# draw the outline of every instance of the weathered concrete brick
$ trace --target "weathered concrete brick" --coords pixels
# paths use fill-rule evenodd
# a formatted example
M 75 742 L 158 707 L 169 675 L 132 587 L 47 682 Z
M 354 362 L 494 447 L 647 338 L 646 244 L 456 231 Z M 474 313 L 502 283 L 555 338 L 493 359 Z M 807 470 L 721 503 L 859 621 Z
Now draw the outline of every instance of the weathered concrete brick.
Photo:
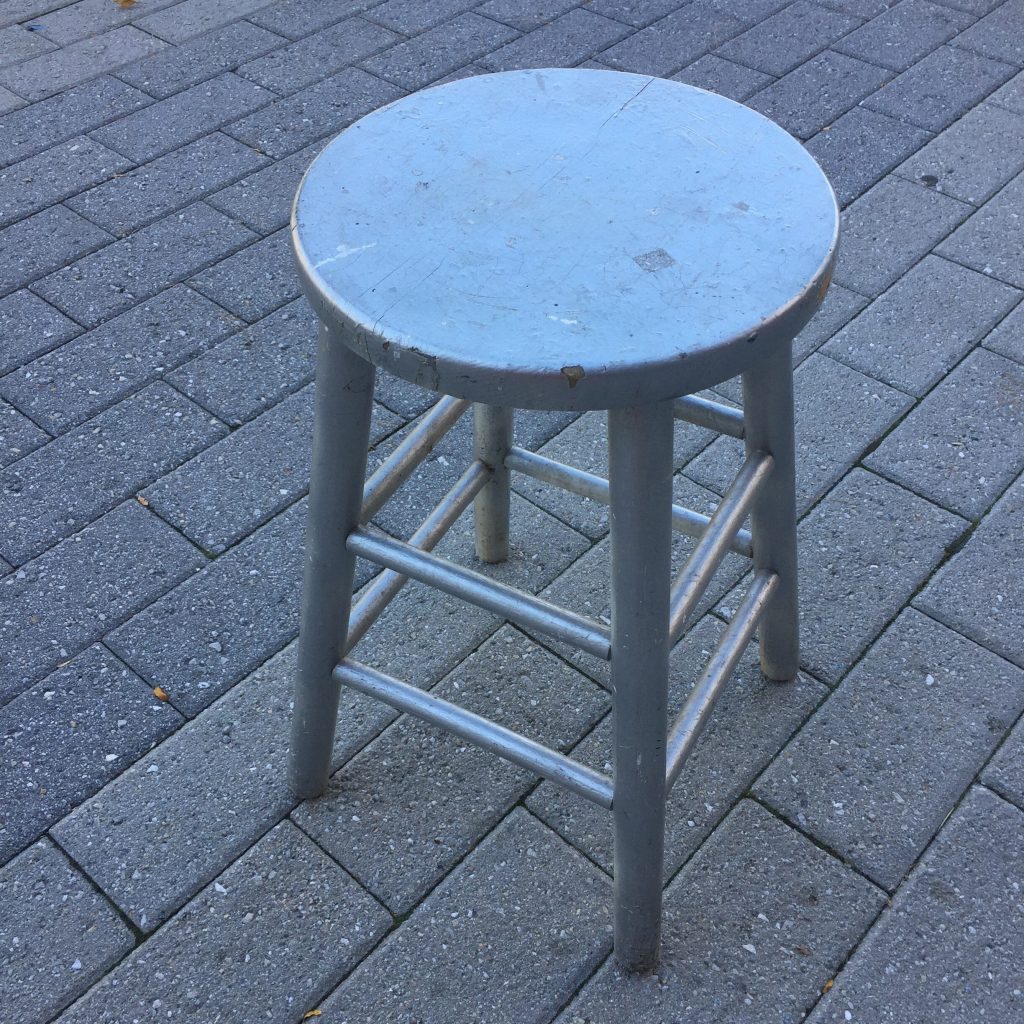
M 287 785 L 288 727 L 295 652 L 292 647 L 260 668 L 232 692 L 181 729 L 57 825 L 53 830 L 59 841 L 114 899 L 136 926 L 150 932 L 227 867 L 295 804 Z M 394 712 L 380 703 L 347 691 L 342 697 L 334 755 L 335 765 L 361 747 L 394 717 Z
M 324 28 L 352 15 L 360 13 L 378 4 L 381 0 L 338 0 L 330 4 L 325 4 L 320 0 L 280 0 L 256 11 L 246 20 L 290 39 L 298 39 Z
M 835 275 L 837 282 L 864 295 L 876 296 L 891 285 L 938 242 L 971 213 L 971 207 L 959 201 L 936 193 L 922 186 L 890 176 L 877 184 L 844 211 L 842 217 L 842 245 Z
M 93 327 L 187 277 L 191 274 L 236 250 L 255 237 L 252 232 L 200 202 L 156 222 L 119 241 L 52 274 L 36 284 L 33 290 L 81 323 Z
M 438 24 L 449 20 L 477 6 L 472 0 L 438 0 L 426 6 L 419 0 L 383 0 L 385 2 L 373 5 L 371 18 L 375 21 L 407 36 L 416 35 Z
M 4 466 L 24 457 L 50 440 L 50 436 L 27 417 L 6 402 L 0 400 L 0 466 Z
M 1019 842 L 1024 819 L 1021 811 L 981 788 L 975 788 L 957 810 L 911 878 L 835 980 L 835 984 L 808 1019 L 809 1024 L 862 1020 L 885 1024 L 942 1019 L 951 1021 L 1012 1020 L 1019 1017 L 1024 994 L 1019 987 L 1019 950 L 1024 942 L 1024 919 L 1020 906 L 1020 890 L 1024 880 L 1024 846 Z
M 172 707 L 153 696 L 149 686 L 100 645 L 96 645 L 7 704 L 0 712 L 0 804 L 4 809 L 0 823 L 0 864 L 41 835 L 50 826 L 98 790 L 181 724 L 182 718 Z
M 935 132 L 941 131 L 1013 75 L 1013 67 L 987 58 L 968 50 L 943 45 L 894 79 L 864 102 L 870 108 Z
M 558 1024 L 618 1024 L 660 1024 L 665 1021 L 728 1021 L 733 1024 L 799 1020 L 877 914 L 883 902 L 883 894 L 751 801 L 743 801 L 674 881 L 666 895 L 662 961 L 656 973 L 648 976 L 626 975 L 610 960 L 557 1019 Z
M 105 145 L 139 163 L 146 162 L 197 139 L 214 129 L 265 107 L 275 99 L 274 94 L 231 72 L 226 72 L 216 77 L 191 87 L 93 132 L 93 137 Z
M 801 139 L 807 139 L 828 125 L 892 77 L 892 72 L 831 50 L 827 50 L 750 97 L 748 105 L 764 114 Z
M 4 470 L 0 477 L 0 522 L 7 533 L 0 541 L 4 557 L 19 565 L 80 528 L 227 433 L 225 426 L 161 381 L 149 386 Z M 55 488 L 60 490 L 61 500 L 56 504 L 53 499 Z
M 204 197 L 243 176 L 267 165 L 267 158 L 217 131 L 142 166 L 105 182 L 67 201 L 69 207 L 114 234 L 123 236 L 169 213 Z
M 483 5 L 475 7 L 478 13 L 511 26 L 521 31 L 526 32 L 544 25 L 577 6 L 580 0 L 528 0 L 524 4 L 523 0 L 488 0 Z M 679 0 L 661 0 L 670 4 L 677 3 Z M 646 3 L 647 7 L 657 7 L 656 3 Z
M 0 231 L 0 294 L 11 292 L 111 240 L 112 236 L 95 225 L 62 206 L 57 204 Z
M 242 326 L 242 322 L 208 300 L 179 285 L 34 360 L 0 380 L 0 392 L 55 435 L 64 432 L 146 384 L 156 380 L 160 374 Z
M 1019 288 L 1024 288 L 1024 219 L 1020 216 L 1021 204 L 1024 199 L 1024 172 L 1015 178 L 990 200 L 961 227 L 937 247 L 936 251 L 983 273 L 990 274 Z
M 1019 0 L 1008 0 L 957 37 L 956 44 L 995 59 L 1019 66 L 1024 65 L 1024 4 Z
M 591 0 L 590 7 L 598 13 L 619 20 L 636 28 L 642 28 L 686 5 L 684 0 Z M 735 3 L 730 4 L 728 0 L 720 6 L 725 8 L 736 7 Z M 763 0 L 755 0 L 759 6 L 764 6 Z M 783 6 L 780 2 L 777 6 Z
M 486 834 L 535 783 L 536 777 L 452 735 L 404 715 L 337 773 L 325 797 L 303 803 L 292 815 L 302 828 L 396 913 L 404 913 Z M 566 750 L 608 709 L 608 698 L 594 684 L 508 626 L 498 632 L 432 690 L 434 694 L 559 750 Z
M 0 25 L 6 25 L 18 23 L 45 13 L 62 6 L 65 0 L 0 0 Z
M 1019 722 L 985 770 L 982 779 L 986 785 L 1020 808 L 1024 810 L 1024 722 Z
M 576 65 L 630 34 L 630 29 L 620 23 L 583 9 L 578 8 L 480 58 L 478 64 L 492 71 L 532 67 L 539 68 Z
M 1008 490 L 958 553 L 936 573 L 925 591 L 914 602 L 917 607 L 998 654 L 1024 667 L 1024 605 L 1015 597 L 1024 568 L 1024 551 L 1020 542 L 1020 525 L 1024 500 L 1024 477 L 1020 477 Z
M 115 69 L 160 49 L 165 45 L 158 39 L 132 26 L 125 26 L 78 42 L 19 64 L 0 70 L 0 83 L 29 101 L 44 99 L 79 83 Z
M 127 502 L 82 531 L 0 580 L 0 703 L 5 703 L 190 574 L 203 560 L 201 554 L 187 541 L 135 502 Z
M 768 683 L 760 673 L 756 644 L 744 654 L 669 798 L 666 825 L 666 882 L 708 837 L 747 788 L 827 692 L 823 686 L 801 675 L 791 684 Z M 611 816 L 604 810 L 547 781 L 527 799 L 527 806 L 570 842 L 610 873 L 613 866 L 613 825 Z M 701 620 L 674 649 L 670 663 L 669 705 L 672 715 L 681 708 L 725 629 L 720 622 L 709 615 Z M 572 757 L 602 772 L 613 773 L 612 719 L 608 717 L 572 751 Z
M 981 515 L 1024 466 L 1024 367 L 982 348 L 969 355 L 866 460 L 867 465 L 938 503 L 972 519 Z
M 58 4 L 47 4 L 60 8 L 33 18 L 33 25 L 45 38 L 63 46 L 129 23 L 142 16 L 173 4 L 177 0 L 142 0 L 126 6 L 108 3 L 103 0 L 79 0 L 70 4 L 65 1 Z
M 984 347 L 1024 364 L 1024 306 L 1019 306 L 992 331 L 984 341 Z
M 984 202 L 1024 168 L 1024 116 L 986 102 L 973 109 L 898 168 L 898 173 L 956 198 L 975 204 Z
M 0 116 L 26 106 L 26 101 L 9 90 L 0 87 Z
M 137 26 L 147 32 L 171 43 L 180 43 L 244 17 L 269 5 L 270 0 L 185 0 L 171 8 L 140 19 Z
M 0 30 L 0 68 L 19 63 L 48 52 L 56 48 L 55 44 L 39 34 L 19 25 L 13 25 Z
M 1024 706 L 1024 672 L 918 612 L 907 609 L 881 637 L 756 784 L 754 793 L 886 889 L 896 889 Z M 942 772 L 935 772 L 936 750 L 942 750 Z
M 348 68 L 308 89 L 274 103 L 226 128 L 227 133 L 263 153 L 277 159 L 326 136 L 333 135 L 360 117 L 402 95 L 398 88 L 357 68 Z
M 672 77 L 676 80 L 708 90 L 738 101 L 742 101 L 774 80 L 771 76 L 725 59 L 713 54 L 706 54 Z
M 1024 72 L 1020 72 L 989 96 L 989 101 L 1017 113 L 1024 113 Z
M 485 1019 L 491 1024 L 540 1024 L 549 1020 L 593 970 L 610 948 L 610 888 L 605 877 L 560 839 L 521 809 L 510 815 L 322 1005 L 325 1018 L 360 1024 L 382 1021 L 437 1019 L 439 1007 L 449 1020 Z
M 28 290 L 20 290 L 0 300 L 0 336 L 3 340 L 0 350 L 0 373 L 5 373 L 74 337 L 81 329 L 78 325 Z
M 285 40 L 280 36 L 243 20 L 211 32 L 183 45 L 168 48 L 118 71 L 118 78 L 143 90 L 158 99 L 164 99 L 189 87 L 236 68 L 283 44 Z
M 106 901 L 51 842 L 42 841 L 0 870 L 0 900 L 4 906 L 0 918 L 0 1002 L 17 1020 L 29 1022 L 47 1021 L 83 992 L 132 948 L 133 936 Z
M 355 16 L 245 64 L 238 70 L 241 75 L 280 95 L 286 95 L 313 84 L 350 65 L 356 63 L 401 40 L 401 36 L 377 24 Z
M 930 254 L 902 277 L 824 346 L 824 353 L 918 398 L 929 391 L 1022 297 L 1013 288 Z

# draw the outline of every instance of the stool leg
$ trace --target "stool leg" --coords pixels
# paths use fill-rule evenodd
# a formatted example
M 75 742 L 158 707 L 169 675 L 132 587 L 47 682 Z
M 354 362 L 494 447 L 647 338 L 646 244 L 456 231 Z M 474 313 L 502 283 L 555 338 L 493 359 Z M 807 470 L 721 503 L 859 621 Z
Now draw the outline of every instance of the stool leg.
M 799 625 L 798 606 L 793 379 L 791 345 L 787 345 L 743 375 L 745 438 L 747 452 L 766 451 L 774 457 L 774 467 L 753 504 L 751 516 L 755 568 L 772 570 L 779 575 L 779 583 L 760 620 L 759 633 L 761 667 L 766 678 L 786 682 L 796 677 L 799 661 Z
M 318 349 L 313 447 L 297 672 L 295 681 L 291 752 L 290 783 L 295 795 L 302 799 L 320 795 L 327 785 L 336 725 L 339 688 L 330 675 L 343 654 L 351 603 L 356 558 L 346 548 L 347 535 L 359 524 L 366 467 L 375 373 L 374 367 L 351 351 L 338 336 L 321 327 Z
M 474 408 L 474 437 L 476 457 L 493 469 L 493 477 L 477 495 L 474 501 L 474 512 L 476 547 L 477 556 L 484 562 L 494 563 L 503 562 L 509 555 L 510 472 L 503 463 L 512 444 L 513 422 L 513 409 L 475 403 Z
M 613 410 L 609 413 L 609 462 L 612 574 L 612 645 L 611 674 L 615 749 L 613 809 L 614 823 L 615 953 L 626 970 L 649 971 L 657 965 L 660 944 L 665 822 L 669 596 L 670 588 L 673 420 L 671 402 L 644 407 Z

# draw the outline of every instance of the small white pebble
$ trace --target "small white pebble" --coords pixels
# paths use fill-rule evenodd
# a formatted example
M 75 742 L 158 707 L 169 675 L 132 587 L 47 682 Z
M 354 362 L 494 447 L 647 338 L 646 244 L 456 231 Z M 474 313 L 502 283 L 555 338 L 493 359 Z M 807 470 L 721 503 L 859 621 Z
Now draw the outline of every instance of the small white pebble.
M 80 960 L 76 959 L 73 963 L 70 968 L 73 971 L 78 971 L 82 969 L 82 965 Z
M 115 761 L 119 758 L 117 754 L 106 754 L 104 760 L 109 763 Z
M 750 944 L 744 944 L 742 948 L 747 951 L 753 954 L 756 953 L 756 949 L 754 945 Z
M 214 887 L 215 891 L 221 894 L 227 894 L 227 889 L 223 885 L 218 882 L 214 882 Z

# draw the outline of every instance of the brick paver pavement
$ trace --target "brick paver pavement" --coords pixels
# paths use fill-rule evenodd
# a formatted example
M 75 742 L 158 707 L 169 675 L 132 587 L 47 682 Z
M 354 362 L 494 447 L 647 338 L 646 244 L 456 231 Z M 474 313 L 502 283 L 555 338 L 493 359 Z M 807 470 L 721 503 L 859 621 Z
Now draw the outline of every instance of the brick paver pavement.
M 1024 0 L 0 0 L 0 1020 L 10 1023 L 263 1020 L 450 1024 L 648 1022 L 1018 1022 L 1024 1010 L 1024 360 Z M 796 342 L 804 673 L 791 686 L 766 685 L 748 654 L 671 799 L 664 962 L 655 978 L 622 978 L 610 958 L 610 822 L 574 797 L 356 695 L 344 694 L 331 792 L 297 806 L 284 779 L 309 453 L 315 327 L 293 274 L 285 225 L 299 176 L 328 137 L 384 102 L 448 79 L 502 69 L 574 65 L 672 77 L 740 99 L 797 135 L 828 171 L 845 210 L 842 255 L 826 305 Z M 398 598 L 361 647 L 365 660 L 603 766 L 611 751 L 602 666 L 413 585 Z M 527 480 L 513 503 L 514 555 L 497 576 L 594 614 L 606 614 L 607 511 Z M 677 498 L 711 509 L 738 460 L 736 443 L 679 425 Z M 597 472 L 604 466 L 602 417 L 536 413 L 519 419 L 522 442 Z M 461 470 L 469 429 L 460 424 L 378 520 L 403 536 Z M 696 628 L 674 654 L 673 701 L 678 705 L 729 615 L 743 566 L 728 558 Z M 430 398 L 401 382 L 382 381 L 373 428 L 374 460 L 390 451 Z M 472 562 L 471 522 L 446 538 L 442 553 Z

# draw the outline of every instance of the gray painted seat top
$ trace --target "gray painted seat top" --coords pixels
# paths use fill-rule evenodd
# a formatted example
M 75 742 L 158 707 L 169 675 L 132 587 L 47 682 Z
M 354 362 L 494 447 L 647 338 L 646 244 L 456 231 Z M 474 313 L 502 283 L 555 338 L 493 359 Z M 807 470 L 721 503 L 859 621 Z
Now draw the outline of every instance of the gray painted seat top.
M 828 285 L 837 240 L 838 214 L 833 194 L 821 170 L 799 143 L 766 118 L 731 100 L 679 83 L 622 73 L 587 70 L 539 70 L 478 76 L 414 94 L 362 118 L 330 143 L 313 163 L 300 187 L 293 215 L 293 238 L 304 288 L 320 315 L 382 369 L 447 394 L 517 407 L 579 409 L 637 405 L 691 392 L 734 376 L 795 334 L 820 304 Z

